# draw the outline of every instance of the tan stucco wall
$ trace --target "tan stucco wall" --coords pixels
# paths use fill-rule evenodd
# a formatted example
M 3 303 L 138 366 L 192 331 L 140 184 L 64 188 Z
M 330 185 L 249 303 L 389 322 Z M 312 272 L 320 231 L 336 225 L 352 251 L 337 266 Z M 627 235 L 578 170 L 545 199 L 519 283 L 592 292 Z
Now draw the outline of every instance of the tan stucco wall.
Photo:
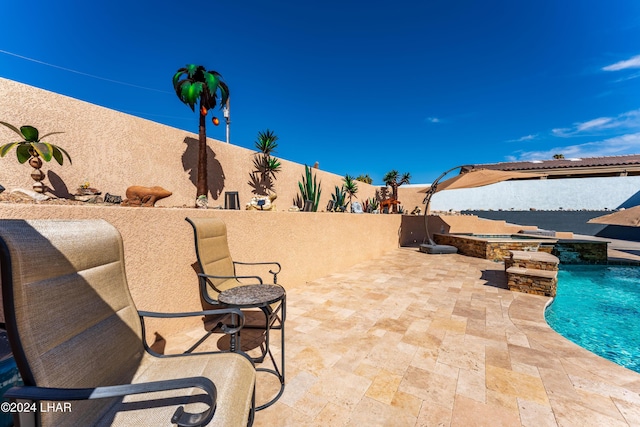
M 408 212 L 412 212 L 416 206 L 420 208 L 422 214 L 424 214 L 425 204 L 424 206 L 423 202 L 425 195 L 424 193 L 419 193 L 417 192 L 424 189 L 428 186 L 419 187 L 413 186 L 409 187 L 401 186 L 398 189 L 398 199 L 401 203 L 401 204 Z
M 278 282 L 287 288 L 305 285 L 308 281 L 349 267 L 363 260 L 376 258 L 398 246 L 398 233 L 401 215 L 362 215 L 330 213 L 232 211 L 206 210 L 179 208 L 140 208 L 97 206 L 61 206 L 0 203 L 0 218 L 32 219 L 37 218 L 103 218 L 115 226 L 123 236 L 129 285 L 138 309 L 165 312 L 196 311 L 202 309 L 199 298 L 197 277 L 192 267 L 196 260 L 192 227 L 183 219 L 188 216 L 194 217 L 213 216 L 223 219 L 227 223 L 230 249 L 233 258 L 238 261 L 279 261 L 283 267 Z M 197 318 L 190 322 L 150 323 L 150 331 L 157 331 L 167 338 L 179 330 L 199 325 Z M 271 276 L 260 270 L 261 275 L 267 280 Z
M 57 131 L 65 132 L 45 140 L 68 150 L 73 163 L 60 166 L 54 161 L 44 164 L 42 171 L 57 174 L 72 194 L 85 179 L 100 191 L 124 197 L 126 188 L 132 185 L 159 186 L 173 192 L 172 196 L 159 202 L 157 206 L 193 206 L 196 193 L 195 185 L 190 178 L 190 172 L 195 177 L 196 158 L 197 134 L 184 131 L 10 80 L 0 78 L 0 119 L 17 127 L 28 124 L 37 127 L 42 134 Z M 240 202 L 243 207 L 252 197 L 248 174 L 253 170 L 253 151 L 209 138 L 209 157 L 210 206 L 224 205 L 224 191 L 239 191 Z M 278 211 L 288 209 L 299 192 L 297 184 L 304 172 L 304 165 L 282 160 L 282 170 L 277 176 L 274 189 L 278 196 L 276 203 Z M 19 188 L 31 189 L 30 166 L 17 163 L 14 149 L 4 158 L 0 159 L 0 184 L 8 190 Z M 319 211 L 324 209 L 331 198 L 335 185 L 342 185 L 342 177 L 325 171 L 314 169 L 322 186 L 322 194 Z M 359 182 L 358 200 L 373 197 L 377 187 Z M 19 136 L 0 125 L 0 145 L 17 140 Z M 47 177 L 44 182 L 56 190 L 61 187 Z M 197 132 L 197 117 L 194 113 L 193 130 Z M 280 141 L 281 147 L 288 141 Z

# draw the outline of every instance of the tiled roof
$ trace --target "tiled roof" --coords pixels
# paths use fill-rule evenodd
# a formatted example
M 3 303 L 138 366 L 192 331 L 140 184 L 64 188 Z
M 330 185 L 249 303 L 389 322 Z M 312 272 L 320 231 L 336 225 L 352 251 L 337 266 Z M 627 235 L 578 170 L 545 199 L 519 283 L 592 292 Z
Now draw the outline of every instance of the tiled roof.
M 556 169 L 585 168 L 612 167 L 623 169 L 626 166 L 640 166 L 640 155 L 634 154 L 635 155 L 596 157 L 577 159 L 559 159 L 539 161 L 508 162 L 489 164 L 476 164 L 472 166 L 475 168 L 480 168 L 509 171 L 524 171 L 533 170 Z

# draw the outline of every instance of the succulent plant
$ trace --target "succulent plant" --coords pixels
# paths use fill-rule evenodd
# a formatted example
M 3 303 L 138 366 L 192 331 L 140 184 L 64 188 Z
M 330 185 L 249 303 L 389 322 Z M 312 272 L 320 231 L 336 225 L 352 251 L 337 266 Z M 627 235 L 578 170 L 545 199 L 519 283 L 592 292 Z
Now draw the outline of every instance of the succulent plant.
M 335 191 L 332 195 L 333 207 L 334 212 L 346 212 L 346 198 L 347 194 L 344 189 L 344 187 L 335 186 Z
M 321 183 L 317 182 L 317 176 L 311 173 L 311 168 L 305 164 L 305 175 L 302 176 L 302 182 L 298 182 L 299 187 L 300 191 L 300 195 L 302 198 L 302 204 L 304 204 L 306 200 L 310 200 L 313 204 L 313 211 L 316 212 L 317 211 L 321 194 Z

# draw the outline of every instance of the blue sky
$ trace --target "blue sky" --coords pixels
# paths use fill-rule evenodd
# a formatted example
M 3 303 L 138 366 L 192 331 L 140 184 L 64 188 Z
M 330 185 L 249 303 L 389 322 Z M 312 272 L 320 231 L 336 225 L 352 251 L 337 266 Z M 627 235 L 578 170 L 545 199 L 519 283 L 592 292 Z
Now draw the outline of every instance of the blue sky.
M 488 1 L 350 1 L 346 0 L 185 2 L 36 0 L 30 2 L 2 1 L 4 19 L 0 32 L 0 76 L 197 133 L 197 115 L 178 100 L 170 85 L 173 73 L 190 62 L 221 72 L 231 91 L 231 143 L 251 149 L 258 131 L 273 129 L 279 137 L 278 157 L 310 165 L 317 161 L 322 169 L 342 175 L 370 174 L 376 184 L 391 169 L 412 173 L 412 183 L 429 183 L 443 171 L 459 164 L 546 159 L 559 152 L 570 158 L 640 153 L 640 2 L 636 0 L 596 1 L 590 0 Z M 207 128 L 209 137 L 225 140 L 223 124 Z

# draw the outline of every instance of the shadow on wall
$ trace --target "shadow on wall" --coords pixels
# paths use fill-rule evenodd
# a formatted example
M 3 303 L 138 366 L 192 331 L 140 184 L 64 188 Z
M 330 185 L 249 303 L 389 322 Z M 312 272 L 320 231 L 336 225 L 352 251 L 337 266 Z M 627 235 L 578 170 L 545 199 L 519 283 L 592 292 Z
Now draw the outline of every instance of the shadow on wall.
M 256 195 L 268 195 L 272 190 L 273 192 L 274 182 L 271 176 L 267 174 L 266 170 L 263 168 L 261 168 L 256 171 L 252 172 L 249 179 L 248 184 L 251 188 L 251 192 Z
M 216 158 L 215 152 L 207 145 L 207 182 L 210 196 L 216 201 L 222 193 L 224 188 L 225 176 L 222 166 Z M 183 142 L 188 146 L 182 156 L 182 163 L 185 171 L 189 173 L 189 177 L 194 186 L 197 187 L 197 176 L 198 150 L 199 140 L 190 137 L 186 137 Z
M 401 247 L 419 247 L 421 244 L 426 242 L 425 224 L 425 219 L 424 215 L 402 215 L 399 243 Z M 440 216 L 430 215 L 428 218 L 429 231 L 433 239 L 433 233 L 447 234 L 450 230 L 450 225 L 443 220 Z
M 640 191 L 638 191 L 618 206 L 617 209 L 623 208 L 627 209 L 635 206 L 640 205 Z
M 596 233 L 594 233 L 595 236 L 600 237 L 612 239 L 624 240 L 629 241 L 640 242 L 640 227 L 634 227 L 611 225 L 606 225 Z

